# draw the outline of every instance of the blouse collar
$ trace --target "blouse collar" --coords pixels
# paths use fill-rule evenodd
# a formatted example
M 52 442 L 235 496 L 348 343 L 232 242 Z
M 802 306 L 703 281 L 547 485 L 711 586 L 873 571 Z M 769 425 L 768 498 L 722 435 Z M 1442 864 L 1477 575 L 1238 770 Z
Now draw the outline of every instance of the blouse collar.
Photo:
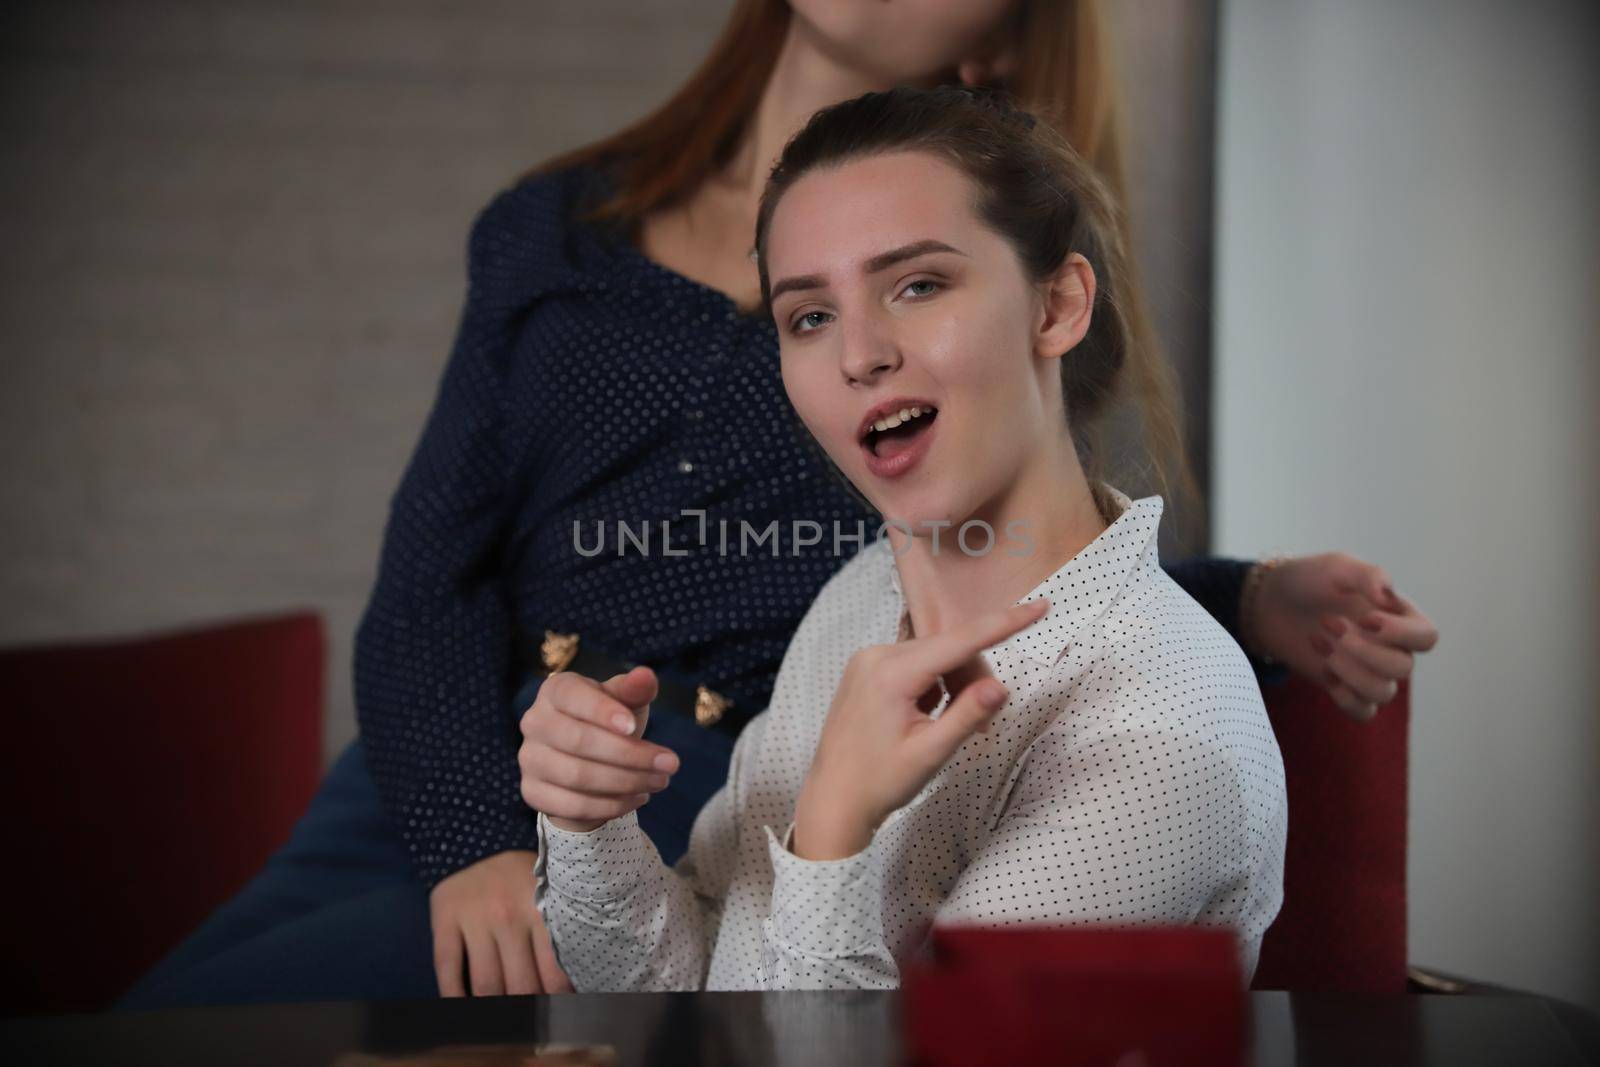
M 1042 619 L 990 650 L 991 655 L 1020 655 L 1043 665 L 1052 666 L 1090 624 L 1102 617 L 1141 566 L 1158 565 L 1158 530 L 1164 502 L 1158 494 L 1134 501 L 1115 488 L 1106 486 L 1122 513 L 1096 538 L 1016 603 L 1048 598 L 1052 606 Z M 888 580 L 899 607 L 898 618 L 904 630 L 906 607 L 900 579 L 889 552 Z

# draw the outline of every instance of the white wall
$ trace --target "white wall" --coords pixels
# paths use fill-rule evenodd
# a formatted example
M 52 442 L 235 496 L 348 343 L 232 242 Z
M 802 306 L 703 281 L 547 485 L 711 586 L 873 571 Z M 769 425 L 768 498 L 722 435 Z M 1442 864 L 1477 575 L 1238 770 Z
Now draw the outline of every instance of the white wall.
M 1221 30 L 1217 310 L 1215 547 L 1224 554 L 1345 548 L 1382 563 L 1440 625 L 1442 642 L 1416 669 L 1411 764 L 1410 919 L 1413 962 L 1600 1004 L 1599 719 L 1596 694 L 1597 516 L 1597 299 L 1600 289 L 1595 102 L 1600 99 L 1596 8 L 1582 4 L 1441 0 L 1230 0 Z

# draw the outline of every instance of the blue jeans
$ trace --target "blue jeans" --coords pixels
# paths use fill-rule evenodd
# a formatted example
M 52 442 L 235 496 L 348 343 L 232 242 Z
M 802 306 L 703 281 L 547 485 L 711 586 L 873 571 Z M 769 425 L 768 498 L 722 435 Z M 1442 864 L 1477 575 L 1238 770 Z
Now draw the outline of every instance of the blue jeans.
M 359 739 L 348 746 L 331 768 L 290 839 L 245 888 L 210 917 L 119 1000 L 113 1010 L 143 1010 L 195 1005 L 335 1000 L 411 999 L 437 996 L 427 889 L 416 877 L 403 844 L 381 806 Z M 699 808 L 725 783 L 733 739 L 663 708 L 652 708 L 645 738 L 675 750 L 681 765 L 669 786 L 638 811 L 640 824 L 669 865 L 682 854 Z M 540 679 L 534 676 L 513 699 L 518 714 L 532 703 Z

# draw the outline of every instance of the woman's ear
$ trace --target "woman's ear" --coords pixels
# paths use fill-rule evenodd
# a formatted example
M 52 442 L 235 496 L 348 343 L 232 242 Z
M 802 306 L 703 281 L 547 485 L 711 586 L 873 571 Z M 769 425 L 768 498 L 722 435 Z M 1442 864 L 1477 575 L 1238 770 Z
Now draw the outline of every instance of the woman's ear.
M 1035 334 L 1035 354 L 1041 358 L 1055 358 L 1065 355 L 1083 339 L 1090 325 L 1096 289 L 1096 281 L 1092 267 L 1084 256 L 1078 253 L 1070 253 L 1043 289 L 1043 308 Z

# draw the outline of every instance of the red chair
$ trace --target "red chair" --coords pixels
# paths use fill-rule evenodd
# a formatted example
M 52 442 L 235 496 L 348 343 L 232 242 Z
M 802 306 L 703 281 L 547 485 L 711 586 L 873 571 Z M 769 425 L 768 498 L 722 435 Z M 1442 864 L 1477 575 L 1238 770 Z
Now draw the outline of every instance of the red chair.
M 1365 724 L 1348 719 L 1318 686 L 1296 678 L 1264 689 L 1268 712 L 1284 761 L 1289 815 L 1283 907 L 1263 938 L 1253 989 L 1402 993 L 1407 990 L 1406 859 L 1409 709 L 1409 684 L 1402 684 L 1396 698 Z
M 320 779 L 324 696 L 324 630 L 317 614 L 299 613 L 158 636 L 0 651 L 0 685 L 7 743 L 0 759 L 0 796 L 9 812 L 0 835 L 9 872 L 4 887 L 4 977 L 0 979 L 0 1000 L 9 1014 L 96 1010 L 106 1006 L 260 869 L 306 808 Z

